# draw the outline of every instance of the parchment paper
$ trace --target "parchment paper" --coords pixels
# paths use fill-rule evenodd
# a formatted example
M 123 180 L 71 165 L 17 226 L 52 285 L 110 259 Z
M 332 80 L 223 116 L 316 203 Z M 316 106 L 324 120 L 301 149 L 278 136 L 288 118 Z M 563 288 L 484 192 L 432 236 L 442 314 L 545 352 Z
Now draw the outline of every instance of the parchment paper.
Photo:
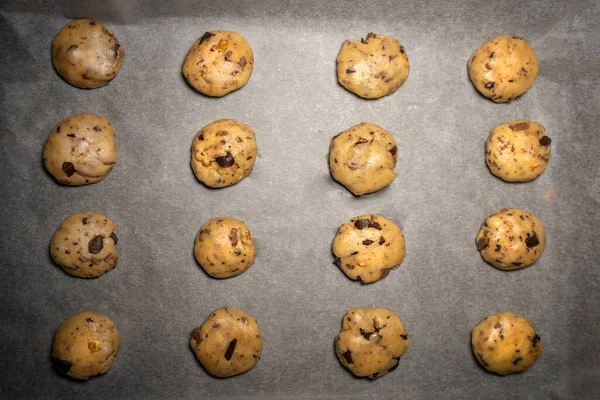
M 598 259 L 600 184 L 598 164 L 600 7 L 596 1 L 481 1 L 254 1 L 126 1 L 67 1 L 60 5 L 40 1 L 4 1 L 0 6 L 0 98 L 1 233 L 0 398 L 259 398 L 404 398 L 409 399 L 600 398 Z M 117 128 L 118 164 L 103 182 L 83 187 L 61 187 L 42 168 L 41 153 L 47 136 L 56 123 L 77 112 L 93 112 L 110 118 Z M 403 319 L 412 341 L 397 370 L 374 382 L 355 378 L 335 359 L 333 341 L 346 311 L 355 306 L 390 308 Z M 359 199 L 331 179 L 326 158 L 332 136 L 364 120 L 391 130 L 398 143 L 397 177 L 389 188 Z M 362 213 L 379 213 L 397 222 L 407 238 L 407 255 L 403 264 L 383 280 L 367 286 L 348 280 L 333 263 L 330 244 L 341 223 Z M 127 55 L 119 74 L 109 86 L 93 90 L 76 89 L 61 79 L 52 68 L 50 46 L 54 34 L 71 19 L 88 16 L 103 22 L 119 39 Z M 215 308 L 238 307 L 258 319 L 264 339 L 263 358 L 246 374 L 224 380 L 207 376 L 188 346 L 189 335 Z M 344 40 L 364 37 L 369 31 L 398 37 L 409 55 L 411 70 L 407 82 L 394 95 L 373 101 L 362 100 L 336 84 L 335 59 Z M 50 351 L 55 328 L 65 319 L 86 308 L 110 315 L 121 331 L 121 350 L 108 374 L 82 383 L 60 377 L 51 367 Z M 236 118 L 255 128 L 260 153 L 252 175 L 233 187 L 212 191 L 196 181 L 189 166 L 191 140 L 201 127 L 219 118 Z M 511 104 L 496 104 L 478 95 L 467 78 L 466 60 L 482 43 L 499 34 L 523 35 L 535 49 L 542 70 L 530 92 Z M 207 30 L 229 29 L 245 35 L 255 53 L 255 68 L 247 87 L 219 99 L 198 95 L 182 78 L 181 67 L 190 45 Z M 96 280 L 71 278 L 52 263 L 48 253 L 49 240 L 64 218 L 81 210 L 102 212 L 118 223 L 119 267 Z M 470 351 L 470 330 L 486 315 L 509 309 L 532 320 L 544 342 L 544 354 L 528 372 L 500 378 L 481 369 Z M 509 274 L 492 268 L 481 259 L 473 241 L 485 216 L 502 207 L 520 207 L 537 215 L 547 227 L 548 245 L 538 264 Z M 548 170 L 534 182 L 508 185 L 490 174 L 484 163 L 484 142 L 490 130 L 499 123 L 520 117 L 542 122 L 554 142 Z M 258 255 L 252 268 L 238 277 L 220 281 L 206 275 L 193 258 L 193 240 L 202 223 L 218 215 L 244 219 L 255 237 Z

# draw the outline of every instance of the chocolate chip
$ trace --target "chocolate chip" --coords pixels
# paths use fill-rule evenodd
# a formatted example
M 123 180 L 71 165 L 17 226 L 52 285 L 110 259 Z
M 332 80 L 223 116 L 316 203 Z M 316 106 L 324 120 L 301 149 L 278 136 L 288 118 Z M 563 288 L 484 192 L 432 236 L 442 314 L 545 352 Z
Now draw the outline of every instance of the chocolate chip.
M 247 61 L 245 57 L 241 57 L 238 61 L 237 63 L 242 69 L 247 65 Z
M 381 245 L 385 243 L 385 239 L 382 235 L 379 239 L 378 243 L 380 244 L 378 245 Z
M 493 327 L 496 329 L 497 329 L 501 332 L 499 333 L 502 333 L 503 327 L 502 328 L 502 324 L 499 323 L 495 323 Z
M 75 138 L 77 136 L 74 134 L 67 134 L 67 137 L 70 137 Z
M 397 146 L 395 146 L 390 150 L 388 151 L 393 155 L 391 156 L 395 156 L 397 153 Z
M 239 236 L 238 235 L 238 229 L 236 228 L 232 228 L 230 233 L 229 238 L 232 244 L 232 246 L 236 246 L 238 243 Z
M 101 131 L 101 128 L 97 125 L 93 127 L 94 131 L 99 132 Z
M 200 328 L 195 328 L 192 333 L 192 338 L 198 343 L 202 341 L 202 337 L 201 335 Z
M 514 131 L 518 131 L 525 130 L 529 128 L 529 123 L 527 122 L 520 122 L 518 123 L 509 125 L 509 128 Z
M 204 137 L 201 133 L 198 137 L 198 140 L 203 141 L 204 139 Z
M 518 267 L 522 265 L 522 263 L 520 262 L 513 262 L 512 264 L 513 266 Z
M 346 68 L 346 74 L 351 74 L 357 72 L 355 71 L 357 70 L 353 69 L 348 68 L 347 70 Z
M 364 331 L 361 327 L 360 332 L 360 333 L 367 341 L 369 340 L 371 335 L 376 332 L 368 332 Z
M 353 364 L 352 354 L 350 350 L 348 350 L 342 354 L 342 356 L 345 360 L 347 364 Z
M 408 340 L 408 335 L 406 334 L 400 334 L 400 337 L 404 340 Z
M 501 249 L 501 245 L 497 244 L 496 245 L 495 252 L 499 252 Z
M 537 344 L 541 339 L 539 335 L 535 334 L 533 338 L 532 339 L 532 344 L 534 348 L 538 345 Z
M 380 279 L 382 279 L 388 276 L 391 270 L 392 269 L 382 269 L 380 273 Z
M 359 219 L 354 222 L 354 224 L 356 228 L 361 230 L 365 228 L 369 227 L 370 223 L 368 219 Z
M 339 267 L 341 267 L 341 258 L 339 257 L 335 257 L 334 263 Z
M 361 43 L 366 44 L 368 43 L 368 39 L 361 38 Z
M 214 160 L 222 167 L 229 167 L 233 165 L 234 163 L 234 159 L 232 155 L 228 152 L 227 152 L 225 156 L 218 157 Z
M 113 240 L 115 245 L 118 243 L 118 239 L 116 234 L 113 231 L 110 235 L 110 236 Z
M 481 353 L 477 353 L 477 355 L 482 364 L 486 367 L 489 367 L 489 364 L 484 361 L 483 358 L 483 357 Z
M 72 363 L 68 361 L 52 357 L 53 367 L 59 372 L 63 374 L 67 374 L 72 366 Z
M 521 360 L 522 362 L 522 358 L 520 357 L 519 357 L 512 362 L 514 364 L 512 365 L 517 365 Z
M 485 84 L 485 88 L 488 89 L 492 89 L 494 87 L 495 83 L 496 82 L 488 82 Z
M 540 145 L 545 146 L 545 147 L 550 145 L 551 143 L 551 139 L 547 136 L 543 136 L 539 141 Z
M 369 227 L 372 227 L 378 230 L 382 230 L 382 229 L 381 225 L 377 222 L 373 222 Z
M 93 323 L 95 321 L 91 318 L 88 318 L 85 320 L 89 323 Z
M 535 231 L 534 231 L 530 234 L 531 233 L 527 233 L 526 237 L 525 242 L 528 248 L 534 247 L 538 245 L 539 245 L 539 240 L 537 235 Z
M 215 35 L 209 32 L 206 32 L 201 38 L 199 44 L 199 45 L 203 43 L 206 40 Z
M 71 45 L 67 50 L 67 52 L 77 50 L 78 48 L 78 46 L 76 45 Z
M 368 143 L 369 141 L 367 139 L 361 138 L 353 145 L 356 146 L 360 144 Z
M 477 240 L 477 246 L 479 251 L 481 251 L 487 248 L 489 244 L 489 240 L 486 238 L 482 237 Z
M 96 235 L 93 239 L 89 241 L 88 246 L 88 251 L 92 254 L 98 254 L 103 248 L 103 237 L 100 235 Z
M 359 253 L 358 251 L 355 251 L 351 253 L 350 256 L 353 256 Z
M 82 220 L 83 225 L 86 225 L 88 223 L 88 219 L 84 217 Z
M 63 172 L 68 176 L 66 177 L 71 177 L 73 174 L 77 172 L 74 166 L 71 162 L 65 162 L 62 164 L 62 168 Z
M 368 246 L 372 244 L 373 242 L 374 241 L 368 239 L 366 240 L 365 240 L 361 243 L 364 245 Z
M 225 359 L 229 361 L 231 359 L 235 349 L 237 343 L 237 339 L 233 339 L 229 344 L 224 357 L 225 357 Z

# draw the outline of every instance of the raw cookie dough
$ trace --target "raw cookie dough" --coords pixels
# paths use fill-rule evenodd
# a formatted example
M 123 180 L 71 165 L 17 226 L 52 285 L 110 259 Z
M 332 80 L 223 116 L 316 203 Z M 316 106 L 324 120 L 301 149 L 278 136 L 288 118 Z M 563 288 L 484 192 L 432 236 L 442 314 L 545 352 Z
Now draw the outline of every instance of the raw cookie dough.
M 545 229 L 541 221 L 531 213 L 517 208 L 499 210 L 488 217 L 482 225 L 476 240 L 477 247 L 485 261 L 499 269 L 506 270 L 514 270 L 526 267 L 532 264 L 540 258 L 546 246 L 546 236 Z
M 389 220 L 379 215 L 369 214 L 354 218 L 349 222 L 345 222 L 339 229 L 333 241 L 332 250 L 335 257 L 335 262 L 350 279 L 359 280 L 363 283 L 371 283 L 386 277 L 392 269 L 401 264 L 404 259 L 406 251 L 404 237 L 399 227 Z
M 234 308 L 219 308 L 212 313 L 202 326 L 193 330 L 190 341 L 190 346 L 207 372 L 216 377 L 228 377 L 244 373 L 254 367 L 260 358 L 263 346 L 259 328 L 257 321 L 242 311 Z
M 477 90 L 483 95 L 498 103 L 510 102 L 522 96 L 533 84 L 539 72 L 539 68 L 535 53 L 527 41 L 520 37 L 512 35 L 503 35 L 494 38 L 482 45 L 471 57 L 468 64 L 468 70 L 471 81 Z
M 407 78 L 409 73 L 409 62 L 403 46 L 393 37 L 368 33 L 367 38 L 359 40 L 346 40 L 343 45 L 337 57 L 337 72 L 338 82 L 348 90 L 363 98 L 374 99 L 389 95 L 397 91 Z
M 215 278 L 229 278 L 240 274 L 247 270 L 253 263 L 255 258 L 255 247 L 249 230 L 244 222 L 236 219 L 223 217 L 212 219 L 203 225 L 197 235 L 195 241 L 194 251 L 195 257 L 205 271 L 211 276 Z
M 516 315 L 509 311 L 487 316 L 472 330 L 471 337 L 472 350 L 479 363 L 488 371 L 501 375 L 505 375 L 516 372 L 522 372 L 530 368 L 542 354 L 543 344 L 532 323 L 525 317 Z
M 255 134 L 251 127 L 233 119 L 221 119 L 208 124 L 197 133 L 192 144 L 191 166 L 197 179 L 209 187 L 216 188 L 230 186 L 239 182 L 251 173 L 256 159 L 257 149 Z
M 48 172 L 53 175 L 59 183 L 67 185 L 83 185 L 97 182 L 106 177 L 116 163 L 116 141 L 113 124 L 107 119 L 91 113 L 81 113 L 69 117 L 62 121 L 52 130 L 47 139 L 43 153 L 43 163 Z
M 339 361 L 356 376 L 375 379 L 384 375 L 397 367 L 400 357 L 405 353 L 410 342 L 407 332 L 400 318 L 390 310 L 383 308 L 353 308 L 343 318 L 342 329 L 335 339 L 335 348 Z
M 514 120 L 497 125 L 490 134 L 486 142 L 486 163 L 492 173 L 501 179 L 508 182 L 526 182 L 535 179 L 546 170 L 551 151 L 551 139 L 547 136 L 544 128 L 540 123 L 527 120 Z
M 68 83 L 81 88 L 97 88 L 108 84 L 118 73 L 124 58 L 124 51 L 116 37 L 101 24 L 90 19 L 79 19 L 66 24 L 56 35 L 52 43 L 52 59 L 55 69 Z
M 393 170 L 397 162 L 397 147 L 393 136 L 386 130 L 376 125 L 369 123 L 360 123 L 337 135 L 331 142 L 329 157 L 329 164 L 332 177 L 343 185 L 356 196 L 375 192 L 389 185 L 396 176 Z
M 106 373 L 111 367 L 120 345 L 120 335 L 113 321 L 108 317 L 93 311 L 85 311 L 74 315 L 61 324 L 56 331 L 52 351 L 52 360 L 56 370 L 75 379 L 86 380 L 93 376 Z
M 50 252 L 53 261 L 69 274 L 77 277 L 90 278 L 98 277 L 114 268 L 118 263 L 116 225 L 105 216 L 94 212 L 80 212 L 65 219 L 52 238 Z
M 215 97 L 221 97 L 244 86 L 248 81 L 252 73 L 254 61 L 252 49 L 246 39 L 237 33 L 228 31 L 216 30 L 218 31 L 207 32 L 192 45 L 183 65 L 183 74 L 189 84 L 203 94 Z

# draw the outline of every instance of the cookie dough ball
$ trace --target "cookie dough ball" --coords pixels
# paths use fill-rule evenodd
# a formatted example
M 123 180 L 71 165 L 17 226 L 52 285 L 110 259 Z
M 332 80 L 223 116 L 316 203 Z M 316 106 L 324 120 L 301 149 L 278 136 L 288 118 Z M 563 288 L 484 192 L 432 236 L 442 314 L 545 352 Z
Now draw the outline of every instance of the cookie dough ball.
M 389 220 L 379 215 L 364 215 L 354 218 L 349 222 L 345 222 L 339 229 L 333 241 L 332 250 L 335 257 L 335 263 L 351 280 L 359 280 L 363 283 L 371 283 L 386 277 L 392 269 L 401 264 L 406 254 L 405 239 L 399 227 Z
M 535 53 L 527 41 L 520 37 L 512 35 L 503 35 L 494 38 L 487 42 L 476 51 L 469 60 L 468 67 L 469 76 L 476 89 L 483 95 L 498 103 L 510 102 L 522 96 L 533 84 L 539 72 L 539 67 Z
M 501 375 L 505 375 L 516 372 L 522 372 L 530 368 L 542 354 L 543 344 L 532 323 L 525 317 L 516 315 L 512 312 L 508 311 L 488 316 L 472 329 L 471 338 L 472 350 L 479 363 L 488 371 Z
M 389 185 L 396 176 L 393 170 L 397 162 L 397 147 L 393 136 L 386 130 L 376 125 L 369 123 L 360 123 L 341 133 L 332 140 L 329 157 L 329 164 L 332 177 L 343 185 L 356 196 L 375 192 Z
M 207 372 L 216 377 L 228 377 L 244 373 L 254 367 L 260 358 L 263 346 L 259 328 L 257 321 L 242 311 L 234 308 L 219 308 L 212 313 L 202 326 L 193 330 L 190 341 L 190 345 L 196 356 Z
M 255 247 L 250 232 L 245 223 L 239 220 L 231 218 L 216 218 L 210 220 L 202 226 L 195 239 L 194 253 L 197 261 L 208 274 L 215 278 L 229 278 L 240 274 L 247 270 L 253 264 L 255 257 Z
M 486 142 L 486 162 L 489 169 L 494 175 L 507 182 L 526 182 L 535 179 L 546 170 L 551 151 L 551 139 L 547 136 L 544 128 L 540 123 L 527 120 L 515 120 L 500 124 L 493 129 Z
M 374 99 L 389 95 L 397 91 L 407 78 L 409 73 L 409 62 L 403 46 L 393 37 L 368 33 L 367 38 L 359 40 L 346 40 L 343 45 L 337 58 L 337 73 L 338 81 L 343 87 L 361 97 L 368 99 Z
M 55 369 L 61 373 L 69 376 L 74 379 L 85 380 L 93 376 L 106 373 L 111 367 L 120 345 L 120 335 L 114 323 L 109 317 L 93 311 L 85 311 L 74 315 L 62 323 L 56 331 L 52 351 L 52 358 Z
M 92 212 L 80 212 L 65 219 L 52 238 L 50 252 L 53 261 L 69 274 L 75 276 L 85 278 L 94 278 L 100 276 L 114 268 L 118 264 L 116 226 L 110 219 L 103 215 Z
M 83 185 L 98 182 L 108 175 L 116 163 L 116 141 L 113 124 L 107 119 L 91 113 L 81 113 L 69 117 L 62 121 L 52 130 L 47 139 L 43 153 L 43 162 L 46 169 L 60 183 L 66 185 Z
M 52 61 L 57 72 L 68 82 L 76 87 L 89 89 L 96 88 L 106 85 L 117 75 L 124 59 L 124 51 L 116 37 L 101 24 L 90 19 L 78 19 L 67 24 L 55 35 L 52 45 Z
M 185 60 L 183 67 L 183 74 L 188 83 L 195 89 L 203 94 L 214 97 L 221 97 L 244 86 L 248 81 L 252 73 L 254 61 L 252 49 L 246 39 L 237 33 L 228 31 L 216 30 L 218 31 L 207 32 L 192 45 Z
M 502 270 L 515 270 L 529 266 L 538 260 L 546 247 L 546 236 L 545 229 L 541 221 L 531 213 L 517 208 L 499 210 L 488 217 L 483 223 L 477 236 L 476 243 L 481 255 L 486 262 Z
M 400 357 L 405 353 L 410 342 L 407 332 L 400 318 L 390 310 L 383 308 L 353 308 L 343 318 L 342 328 L 335 341 L 335 348 L 339 361 L 356 376 L 375 379 L 384 375 L 397 367 Z
M 222 119 L 213 122 L 200 130 L 196 135 L 192 144 L 192 154 L 191 165 L 196 178 L 208 186 L 214 188 L 230 186 L 239 182 L 251 173 L 256 159 L 257 149 L 255 134 L 251 127 L 233 119 Z

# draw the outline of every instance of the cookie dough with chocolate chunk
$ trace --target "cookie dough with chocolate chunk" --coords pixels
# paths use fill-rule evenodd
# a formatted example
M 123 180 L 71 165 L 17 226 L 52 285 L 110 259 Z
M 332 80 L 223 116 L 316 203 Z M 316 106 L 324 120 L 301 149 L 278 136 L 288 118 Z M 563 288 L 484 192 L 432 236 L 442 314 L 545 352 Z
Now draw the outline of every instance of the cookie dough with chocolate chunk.
M 52 359 L 54 367 L 60 373 L 75 379 L 86 380 L 93 376 L 106 373 L 111 367 L 120 346 L 120 335 L 114 323 L 109 317 L 93 311 L 85 311 L 74 315 L 62 323 L 56 330 L 52 350 Z
M 490 134 L 486 142 L 486 163 L 492 173 L 501 179 L 508 182 L 525 182 L 533 180 L 543 173 L 546 169 L 551 151 L 551 139 L 547 136 L 544 128 L 540 123 L 527 120 L 514 120 L 497 125 Z
M 542 354 L 543 344 L 540 337 L 536 332 L 534 325 L 525 317 L 516 315 L 512 312 L 507 311 L 487 316 L 478 325 L 474 327 L 471 333 L 471 340 L 472 350 L 478 362 L 488 371 L 501 375 L 505 375 L 516 372 L 523 372 L 530 368 Z
M 183 74 L 188 83 L 195 89 L 203 94 L 214 97 L 221 97 L 244 86 L 248 81 L 252 73 L 254 62 L 252 49 L 244 37 L 235 32 L 217 30 L 211 32 L 207 32 L 192 45 L 183 65 Z
M 407 79 L 409 72 L 409 64 L 408 57 L 402 45 L 393 37 L 368 33 L 366 39 L 354 40 L 345 40 L 337 58 L 337 73 L 338 81 L 343 87 L 361 97 L 368 99 L 374 99 L 393 94 Z
M 359 280 L 363 283 L 371 283 L 386 277 L 392 269 L 401 264 L 404 259 L 406 253 L 404 236 L 399 227 L 389 220 L 379 215 L 370 214 L 354 218 L 349 222 L 345 222 L 339 229 L 333 241 L 332 250 L 335 259 L 335 263 L 351 280 Z
M 196 260 L 209 275 L 215 278 L 229 278 L 240 274 L 244 272 L 253 264 L 255 257 L 255 248 L 250 231 L 244 222 L 236 219 L 223 217 L 212 219 L 203 225 L 197 235 L 195 241 L 194 252 Z
M 94 278 L 100 276 L 114 268 L 118 264 L 117 245 L 118 241 L 115 224 L 106 216 L 93 212 L 79 212 L 65 219 L 53 237 L 50 246 L 50 253 L 54 262 L 70 275 L 85 278 Z
M 397 147 L 394 137 L 386 130 L 374 124 L 368 123 L 360 123 L 337 135 L 331 142 L 329 157 L 329 164 L 332 177 L 357 196 L 375 192 L 391 184 L 396 175 L 393 170 L 397 162 Z
M 539 66 L 535 53 L 527 41 L 520 37 L 512 35 L 501 35 L 490 40 L 481 46 L 470 58 L 468 64 L 468 70 L 471 81 L 477 90 L 484 96 L 498 103 L 510 102 L 520 97 L 531 88 L 539 72 Z
M 261 357 L 263 344 L 262 339 L 257 321 L 243 311 L 233 308 L 219 308 L 212 313 L 202 326 L 194 329 L 191 335 L 190 345 L 199 361 L 208 373 L 217 377 L 229 377 L 243 373 L 253 368 Z
M 517 208 L 499 210 L 488 217 L 482 225 L 476 239 L 477 248 L 485 261 L 497 268 L 503 270 L 514 270 L 526 267 L 537 261 L 541 256 L 546 246 L 546 236 L 545 229 L 541 221 L 531 213 Z
M 116 141 L 113 123 L 104 117 L 89 113 L 81 113 L 69 117 L 60 122 L 50 133 L 45 144 L 43 155 L 43 162 L 46 169 L 60 184 L 77 186 L 99 182 L 109 174 L 116 163 Z
M 358 377 L 366 377 L 372 379 L 379 378 L 397 367 L 400 357 L 405 353 L 410 342 L 407 332 L 400 318 L 390 310 L 383 308 L 353 308 L 343 318 L 342 328 L 335 340 L 335 348 L 337 356 L 342 365 Z
M 221 119 L 208 124 L 197 133 L 192 144 L 191 166 L 196 177 L 207 186 L 214 188 L 230 186 L 239 182 L 251 173 L 257 156 L 257 145 L 253 129 L 249 126 L 233 119 Z
M 79 19 L 66 24 L 56 35 L 52 43 L 52 61 L 57 72 L 69 83 L 80 88 L 97 88 L 108 84 L 118 73 L 124 58 L 124 51 L 116 37 L 105 28 L 101 23 L 88 19 Z

